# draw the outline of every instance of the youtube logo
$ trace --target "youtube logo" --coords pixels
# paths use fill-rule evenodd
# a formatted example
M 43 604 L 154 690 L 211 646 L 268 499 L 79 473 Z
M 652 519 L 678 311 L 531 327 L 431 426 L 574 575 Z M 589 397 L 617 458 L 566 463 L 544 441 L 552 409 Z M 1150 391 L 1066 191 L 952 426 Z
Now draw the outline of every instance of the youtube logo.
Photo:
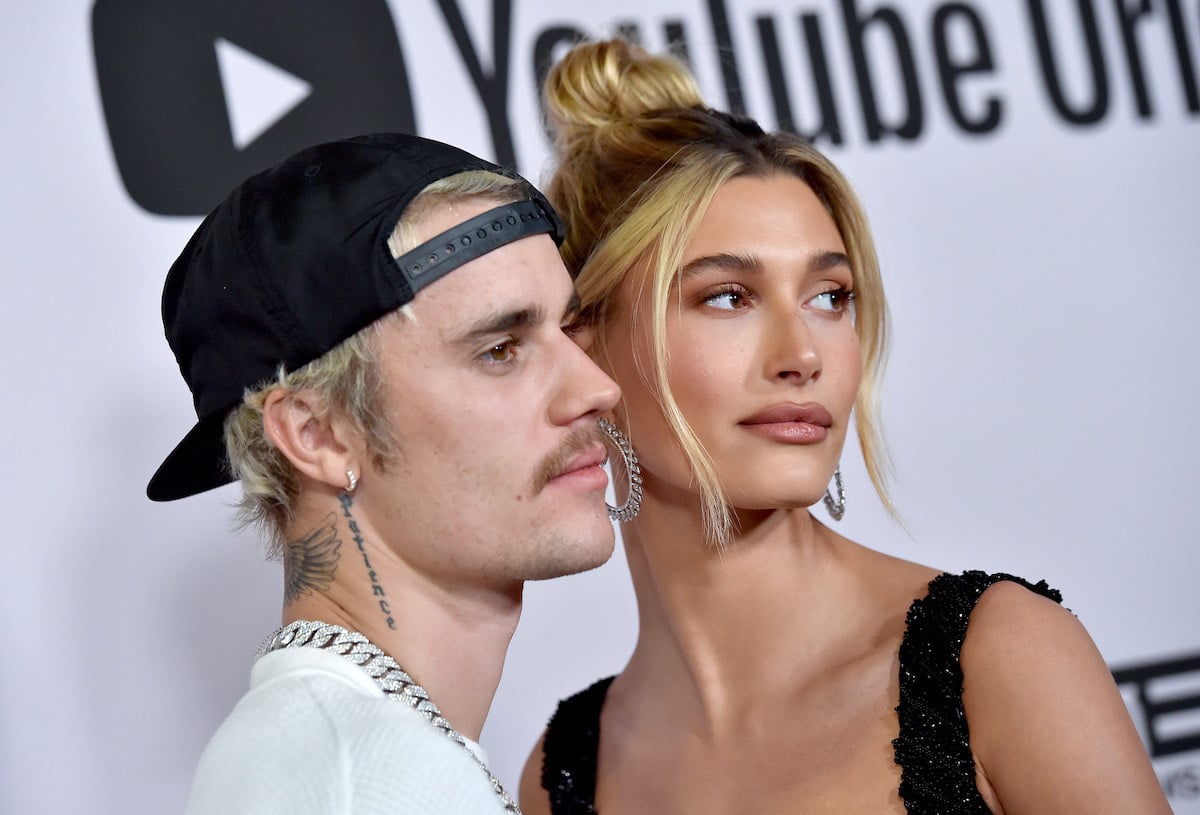
M 96 0 L 92 10 L 92 37 L 100 94 L 114 156 L 125 188 L 136 203 L 149 212 L 165 215 L 204 215 L 241 180 L 310 144 L 362 133 L 384 131 L 416 132 L 412 97 L 397 31 L 386 0 L 357 0 L 348 4 L 315 0 Z

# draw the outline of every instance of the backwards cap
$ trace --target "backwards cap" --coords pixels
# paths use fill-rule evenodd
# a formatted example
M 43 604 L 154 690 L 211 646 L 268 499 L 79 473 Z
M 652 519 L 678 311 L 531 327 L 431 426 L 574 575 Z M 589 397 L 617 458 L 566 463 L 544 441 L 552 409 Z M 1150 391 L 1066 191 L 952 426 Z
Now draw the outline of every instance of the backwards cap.
M 146 495 L 158 502 L 183 498 L 234 481 L 226 460 L 223 432 L 224 419 L 249 389 L 275 377 L 280 366 L 291 372 L 315 360 L 374 321 L 413 300 L 420 289 L 473 258 L 525 236 L 548 233 L 561 244 L 563 229 L 551 205 L 529 184 L 529 200 L 494 208 L 441 234 L 395 259 L 386 243 L 407 206 L 430 183 L 464 171 L 484 170 L 522 180 L 517 174 L 441 142 L 404 134 L 376 134 L 313 146 L 244 181 L 204 219 L 168 273 L 161 303 L 166 336 L 193 396 L 198 422 L 171 452 L 149 482 Z

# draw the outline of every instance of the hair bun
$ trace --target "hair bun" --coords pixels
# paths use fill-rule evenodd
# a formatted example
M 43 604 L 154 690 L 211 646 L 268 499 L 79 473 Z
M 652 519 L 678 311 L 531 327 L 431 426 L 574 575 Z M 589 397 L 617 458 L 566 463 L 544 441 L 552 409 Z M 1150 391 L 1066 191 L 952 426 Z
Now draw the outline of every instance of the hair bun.
M 594 129 L 633 122 L 651 111 L 704 105 L 696 80 L 682 63 L 670 57 L 656 56 L 637 45 L 624 40 L 613 39 L 574 46 L 550 71 L 546 80 L 543 96 L 548 121 L 560 146 L 571 143 L 574 138 Z

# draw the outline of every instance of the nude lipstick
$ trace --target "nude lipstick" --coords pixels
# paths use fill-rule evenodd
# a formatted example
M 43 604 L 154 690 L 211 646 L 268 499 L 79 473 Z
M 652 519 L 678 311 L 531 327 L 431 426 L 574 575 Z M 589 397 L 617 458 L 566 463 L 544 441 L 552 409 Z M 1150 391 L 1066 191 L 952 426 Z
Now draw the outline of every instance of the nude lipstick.
M 772 441 L 789 444 L 812 444 L 825 440 L 832 424 L 832 417 L 829 411 L 819 404 L 810 402 L 802 404 L 786 403 L 772 406 L 758 412 L 740 421 L 739 426 L 754 434 Z

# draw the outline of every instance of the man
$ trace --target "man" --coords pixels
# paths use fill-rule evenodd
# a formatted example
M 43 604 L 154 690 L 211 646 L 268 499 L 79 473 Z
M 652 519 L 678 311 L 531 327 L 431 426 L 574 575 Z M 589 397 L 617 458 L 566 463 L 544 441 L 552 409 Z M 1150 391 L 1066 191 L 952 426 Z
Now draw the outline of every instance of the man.
M 162 303 L 166 333 L 195 401 L 199 421 L 161 466 L 147 489 L 152 500 L 175 500 L 240 478 L 244 518 L 266 528 L 284 561 L 283 628 L 264 644 L 247 693 L 212 739 L 200 762 L 188 807 L 194 813 L 475 813 L 519 811 L 485 764 L 478 740 L 520 612 L 523 581 L 591 569 L 610 556 L 614 537 L 604 504 L 604 448 L 596 420 L 618 400 L 617 386 L 592 363 L 571 336 L 576 297 L 556 247 L 562 228 L 548 202 L 523 179 L 450 146 L 406 135 L 381 134 L 315 146 L 244 182 L 203 222 L 168 274 Z

